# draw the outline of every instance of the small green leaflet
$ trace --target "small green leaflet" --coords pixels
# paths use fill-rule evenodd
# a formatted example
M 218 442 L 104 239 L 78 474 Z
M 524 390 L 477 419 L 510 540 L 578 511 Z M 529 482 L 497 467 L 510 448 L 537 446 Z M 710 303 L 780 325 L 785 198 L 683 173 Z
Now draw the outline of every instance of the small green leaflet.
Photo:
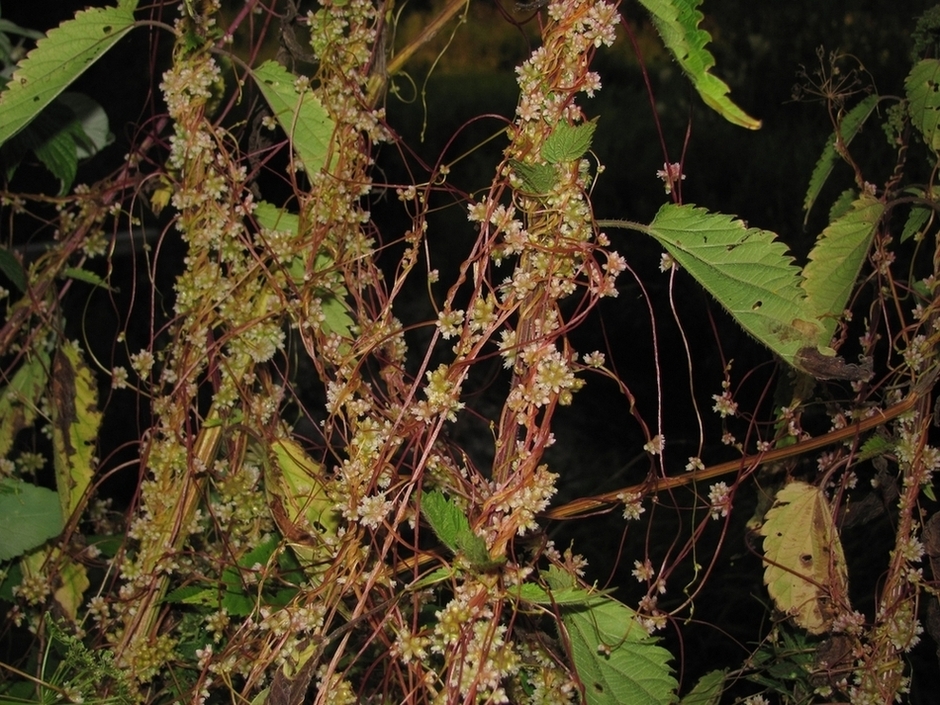
M 33 549 L 59 534 L 64 526 L 57 492 L 12 478 L 0 479 L 0 561 L 6 561 Z
M 940 59 L 925 59 L 916 64 L 904 82 L 909 106 L 909 112 L 912 122 L 922 134 L 928 147 L 936 152 L 940 150 Z
M 806 213 L 804 220 L 804 225 L 808 218 L 811 209 L 840 156 L 836 148 L 837 135 L 833 134 L 829 138 L 813 171 L 807 193 L 804 200 L 804 209 Z M 848 146 L 861 129 L 865 122 L 875 109 L 879 99 L 878 95 L 870 95 L 861 101 L 848 112 L 839 123 L 838 134 L 843 146 Z
M 545 141 L 540 152 L 543 159 L 550 164 L 561 164 L 578 159 L 585 154 L 590 147 L 597 123 L 596 119 L 573 126 L 561 121 Z
M 706 48 L 711 39 L 707 32 L 698 28 L 704 16 L 697 10 L 702 0 L 640 0 L 652 17 L 653 21 L 667 48 L 676 59 L 705 103 L 731 123 L 750 129 L 760 129 L 761 122 L 748 115 L 728 98 L 729 86 L 708 71 L 715 66 L 715 59 Z
M 567 632 L 575 667 L 583 684 L 588 705 L 621 705 L 626 703 L 641 705 L 673 705 L 678 684 L 668 663 L 673 658 L 669 651 L 657 644 L 657 639 L 650 637 L 631 609 L 610 597 L 598 597 L 579 607 L 567 607 L 562 610 L 562 620 Z
M 5 116 L 0 128 L 0 144 L 4 143 L 23 128 L 133 27 L 137 0 L 122 0 L 117 7 L 95 8 L 79 11 L 72 20 L 68 20 L 49 32 L 17 66 L 6 88 L 0 95 L 0 112 Z
M 473 531 L 466 516 L 453 500 L 448 500 L 438 489 L 421 494 L 421 512 L 439 540 L 452 552 L 462 554 L 474 569 L 481 570 L 491 569 L 502 562 L 491 558 L 484 540 Z
M 284 132 L 288 135 L 295 151 L 308 175 L 317 173 L 325 166 L 334 129 L 334 123 L 318 99 L 310 89 L 299 91 L 296 86 L 297 77 L 276 62 L 268 60 L 253 71 L 258 86 Z
M 552 189 L 556 181 L 557 174 L 553 164 L 527 164 L 514 159 L 509 161 L 512 169 L 522 182 L 522 190 L 535 196 L 548 194 Z

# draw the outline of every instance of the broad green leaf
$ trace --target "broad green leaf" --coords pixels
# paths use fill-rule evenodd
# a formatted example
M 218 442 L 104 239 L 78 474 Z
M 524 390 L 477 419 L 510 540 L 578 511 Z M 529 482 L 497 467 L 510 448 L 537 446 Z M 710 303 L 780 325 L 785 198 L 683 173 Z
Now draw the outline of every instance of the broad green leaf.
M 11 478 L 0 479 L 0 561 L 6 561 L 33 549 L 61 533 L 63 526 L 63 519 L 58 496 L 54 491 Z
M 93 478 L 95 466 L 95 447 L 102 414 L 97 408 L 97 386 L 91 371 L 84 362 L 79 348 L 70 341 L 64 341 L 54 356 L 52 370 L 52 435 L 56 484 L 64 517 L 70 517 L 79 506 L 87 489 Z
M 94 8 L 80 11 L 74 17 L 49 32 L 17 66 L 5 90 L 0 95 L 0 113 L 5 117 L 0 126 L 0 146 L 21 130 L 88 68 L 129 31 L 134 23 L 133 14 L 137 4 L 136 0 L 121 0 L 117 7 Z
M 259 225 L 270 231 L 289 232 L 296 236 L 299 230 L 299 216 L 276 206 L 270 202 L 260 201 L 254 210 L 253 214 Z
M 840 121 L 837 134 L 830 136 L 813 171 L 807 193 L 804 200 L 805 222 L 813 205 L 840 156 L 836 148 L 837 136 L 841 139 L 842 146 L 847 147 L 860 131 L 865 122 L 872 113 L 878 102 L 880 96 L 870 95 L 853 107 Z
M 596 126 L 596 119 L 573 126 L 561 121 L 546 140 L 541 149 L 541 157 L 550 164 L 557 165 L 578 159 L 589 149 Z
M 748 115 L 728 98 L 729 86 L 708 71 L 715 66 L 715 60 L 706 47 L 712 37 L 699 27 L 704 15 L 697 10 L 702 0 L 640 0 L 651 15 L 654 23 L 666 46 L 676 59 L 705 103 L 731 123 L 750 129 L 760 129 L 761 122 Z
M 318 173 L 326 164 L 335 125 L 318 99 L 309 88 L 298 91 L 297 84 L 298 77 L 289 72 L 277 62 L 269 60 L 253 71 L 258 86 L 282 128 L 289 137 L 299 159 L 308 174 Z
M 675 693 L 678 685 L 668 664 L 672 657 L 669 651 L 658 645 L 656 639 L 650 637 L 631 609 L 610 597 L 598 597 L 582 607 L 563 608 L 562 619 L 567 631 L 575 667 L 584 686 L 587 705 L 670 705 L 675 702 Z
M 668 253 L 726 308 L 744 329 L 792 365 L 798 366 L 797 353 L 805 347 L 815 347 L 823 334 L 823 329 L 812 317 L 804 301 L 804 293 L 800 286 L 800 272 L 784 246 L 772 232 L 747 227 L 740 221 L 723 214 L 712 214 L 695 206 L 666 204 L 660 210 L 647 231 L 665 247 Z
M 905 84 L 911 120 L 921 133 L 928 147 L 935 151 L 940 151 L 940 59 L 924 59 L 914 66 L 907 78 Z
M 679 705 L 718 705 L 722 695 L 727 673 L 723 670 L 716 670 L 707 673 L 702 676 L 690 692 L 680 700 Z
M 821 634 L 829 630 L 835 616 L 848 607 L 847 569 L 843 551 L 829 505 L 822 491 L 813 485 L 797 481 L 788 484 L 780 491 L 761 528 L 765 561 L 764 581 L 778 609 L 793 619 L 795 624 L 813 634 Z
M 20 292 L 25 292 L 27 287 L 27 279 L 25 270 L 22 264 L 10 250 L 0 247 L 0 270 Z
M 884 205 L 871 195 L 862 195 L 853 204 L 849 211 L 826 227 L 809 254 L 809 259 L 803 270 L 802 288 L 806 295 L 806 304 L 812 312 L 808 318 L 821 324 L 822 331 L 816 342 L 820 346 L 828 346 L 854 286 L 862 265 L 866 259 L 875 231 L 884 209 Z
M 19 431 L 32 425 L 48 380 L 49 366 L 49 358 L 47 354 L 33 351 L 27 358 L 0 393 L 0 457 L 5 457 L 9 452 Z

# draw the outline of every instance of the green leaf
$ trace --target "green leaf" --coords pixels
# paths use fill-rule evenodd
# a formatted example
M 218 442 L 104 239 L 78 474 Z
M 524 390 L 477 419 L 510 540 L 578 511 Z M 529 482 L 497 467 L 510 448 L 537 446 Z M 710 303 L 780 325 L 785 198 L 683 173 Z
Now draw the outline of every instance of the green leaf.
M 421 493 L 421 512 L 439 540 L 455 554 L 459 549 L 458 538 L 461 534 L 471 531 L 469 522 L 463 512 L 453 501 L 449 500 L 438 490 Z
M 0 457 L 5 457 L 9 452 L 19 431 L 32 425 L 48 380 L 49 358 L 47 354 L 40 352 L 32 352 L 14 375 L 7 386 L 0 393 Z
M 726 671 L 722 670 L 716 670 L 705 674 L 701 677 L 692 690 L 681 699 L 679 705 L 718 705 L 722 695 L 726 678 Z
M 578 159 L 589 149 L 597 123 L 596 119 L 573 126 L 565 122 L 560 122 L 546 140 L 541 149 L 541 157 L 553 166 Z
M 894 451 L 896 447 L 896 443 L 890 439 L 880 434 L 874 434 L 867 439 L 862 445 L 860 450 L 856 458 L 859 461 L 864 461 L 890 453 Z
M 922 134 L 927 146 L 936 152 L 940 150 L 940 59 L 924 59 L 915 65 L 905 81 L 909 110 L 912 122 Z
M 93 478 L 95 466 L 95 445 L 102 415 L 97 408 L 97 386 L 91 371 L 83 361 L 80 349 L 70 341 L 65 341 L 58 349 L 53 360 L 52 379 L 52 435 L 56 484 L 60 499 L 63 516 L 68 517 L 80 506 L 85 493 Z
M 533 604 L 546 605 L 580 605 L 587 604 L 593 599 L 609 591 L 589 591 L 576 586 L 566 587 L 555 589 L 547 589 L 535 583 L 526 582 L 510 590 L 513 597 Z
M 840 121 L 837 133 L 830 136 L 813 171 L 803 207 L 806 212 L 805 223 L 813 204 L 818 197 L 835 164 L 840 157 L 836 147 L 837 141 L 837 136 L 841 137 L 842 146 L 847 147 L 860 131 L 865 122 L 872 113 L 879 100 L 879 95 L 870 95 L 853 107 Z
M 6 561 L 33 549 L 61 533 L 63 526 L 63 518 L 57 493 L 13 478 L 0 479 L 0 561 Z
M 296 153 L 306 172 L 312 174 L 319 172 L 326 164 L 335 124 L 316 96 L 309 89 L 298 91 L 296 85 L 297 78 L 277 62 L 269 60 L 254 70 L 254 76 L 260 90 L 282 128 L 289 137 Z
M 76 147 L 77 155 L 80 160 L 92 157 L 99 151 L 114 142 L 114 136 L 110 131 L 107 114 L 101 105 L 84 94 L 71 92 L 65 92 L 58 100 L 71 109 L 85 139 L 76 140 Z
M 923 227 L 930 217 L 932 213 L 932 209 L 926 207 L 915 205 L 911 209 L 902 231 L 900 238 L 900 242 L 904 242 L 916 235 L 923 235 Z
M 71 267 L 67 267 L 62 270 L 62 275 L 69 278 L 103 288 L 109 291 L 113 291 L 106 281 L 97 274 L 93 272 L 79 268 Z
M 257 585 L 250 586 L 246 590 L 246 583 L 243 579 L 242 572 L 252 570 L 258 565 L 266 566 L 279 544 L 279 540 L 275 537 L 271 536 L 243 556 L 237 563 L 238 568 L 229 567 L 222 571 L 222 580 L 226 589 L 222 596 L 221 605 L 230 615 L 243 617 L 252 614 L 255 610 L 259 603 L 260 591 Z
M 640 0 L 651 15 L 654 23 L 667 48 L 674 56 L 706 104 L 731 123 L 750 129 L 760 129 L 761 122 L 748 115 L 728 98 L 729 86 L 708 71 L 716 64 L 714 58 L 706 48 L 712 37 L 705 31 L 698 28 L 704 16 L 697 10 L 702 0 Z
M 89 67 L 128 32 L 134 23 L 133 13 L 137 4 L 136 0 L 122 0 L 117 7 L 94 8 L 80 11 L 74 17 L 49 32 L 45 38 L 38 40 L 36 47 L 20 62 L 6 88 L 0 95 L 0 113 L 5 117 L 0 126 L 0 146 L 21 130 Z
M 658 645 L 638 621 L 634 612 L 618 601 L 607 597 L 599 597 L 580 608 L 565 608 L 562 612 L 562 620 L 567 631 L 575 667 L 584 686 L 588 705 L 671 705 L 675 700 L 675 692 L 678 686 L 668 664 L 672 657 L 669 651 Z
M 822 331 L 816 342 L 823 347 L 828 345 L 852 291 L 862 265 L 866 259 L 876 227 L 884 211 L 884 205 L 871 195 L 862 195 L 852 205 L 850 210 L 825 228 L 809 255 L 809 260 L 803 270 L 802 288 L 806 295 L 806 304 L 812 312 L 808 318 L 821 324 Z
M 646 231 L 663 245 L 672 257 L 724 306 L 744 329 L 792 365 L 799 367 L 796 354 L 805 347 L 815 347 L 823 334 L 821 325 L 810 317 L 800 285 L 800 272 L 784 246 L 772 232 L 747 227 L 740 221 L 723 214 L 712 214 L 695 206 L 665 204 Z
M 528 164 L 515 160 L 510 160 L 510 166 L 522 182 L 522 190 L 534 195 L 541 195 L 548 194 L 552 189 L 556 181 L 557 175 L 555 167 L 550 164 Z
M 18 258 L 8 249 L 0 247 L 0 270 L 20 292 L 25 292 L 27 288 L 27 276 L 22 264 Z

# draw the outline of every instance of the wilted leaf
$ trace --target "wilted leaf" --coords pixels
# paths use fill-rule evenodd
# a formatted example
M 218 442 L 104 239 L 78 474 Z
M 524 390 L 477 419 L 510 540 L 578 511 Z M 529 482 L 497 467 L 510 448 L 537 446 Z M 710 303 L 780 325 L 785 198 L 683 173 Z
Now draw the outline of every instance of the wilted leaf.
M 53 360 L 52 381 L 52 434 L 56 483 L 64 517 L 68 518 L 78 508 L 87 489 L 93 478 L 95 461 L 94 455 L 101 414 L 97 407 L 97 386 L 90 370 L 83 361 L 79 348 L 69 340 L 60 345 Z
M 779 492 L 772 508 L 768 511 L 760 533 L 765 537 L 763 542 L 765 561 L 764 581 L 778 609 L 791 617 L 796 624 L 812 634 L 821 634 L 829 630 L 834 617 L 843 609 L 848 608 L 847 569 L 842 548 L 829 505 L 821 489 L 803 482 L 791 482 Z
M 35 419 L 37 410 L 48 380 L 49 364 L 49 356 L 42 352 L 33 352 L 20 367 L 8 384 L 0 393 L 0 457 L 5 457 L 10 450 L 19 431 L 32 425 Z

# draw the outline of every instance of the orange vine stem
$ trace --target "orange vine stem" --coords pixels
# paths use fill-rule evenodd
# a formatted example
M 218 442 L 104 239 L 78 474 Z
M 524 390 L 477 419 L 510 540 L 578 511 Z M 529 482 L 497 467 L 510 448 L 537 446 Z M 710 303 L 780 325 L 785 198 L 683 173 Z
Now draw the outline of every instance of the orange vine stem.
M 663 477 L 651 477 L 642 483 L 601 494 L 577 499 L 560 506 L 548 509 L 540 515 L 548 519 L 570 519 L 598 511 L 607 511 L 622 501 L 622 497 L 628 494 L 645 495 L 684 486 L 696 482 L 703 481 L 748 468 L 752 470 L 761 465 L 805 454 L 848 439 L 884 424 L 910 410 L 931 386 L 934 375 L 928 375 L 929 384 L 920 384 L 905 399 L 873 416 L 841 429 L 785 447 L 774 449 L 766 452 L 747 456 L 677 476 Z

